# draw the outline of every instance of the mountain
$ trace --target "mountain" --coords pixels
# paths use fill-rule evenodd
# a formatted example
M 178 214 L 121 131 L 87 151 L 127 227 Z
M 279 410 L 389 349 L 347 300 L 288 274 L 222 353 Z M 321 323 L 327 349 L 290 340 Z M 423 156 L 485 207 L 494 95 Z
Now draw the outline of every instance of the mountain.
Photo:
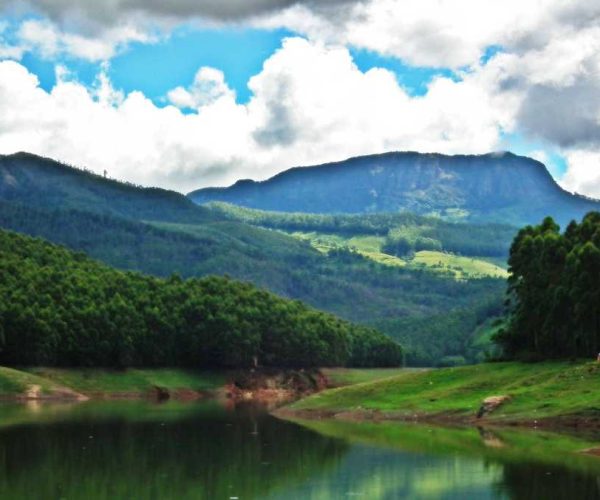
M 234 278 L 247 281 L 285 297 L 301 300 L 314 307 L 366 325 L 374 325 L 409 346 L 408 361 L 433 365 L 445 356 L 462 355 L 473 361 L 486 347 L 474 346 L 476 326 L 502 310 L 503 280 L 481 276 L 477 279 L 455 279 L 454 269 L 444 273 L 437 256 L 430 267 L 385 265 L 349 248 L 315 249 L 309 242 L 280 231 L 251 225 L 212 208 L 200 207 L 178 193 L 124 184 L 29 154 L 19 154 L 0 158 L 0 227 L 42 238 L 67 246 L 120 269 L 141 271 L 159 276 L 168 276 L 175 272 L 185 277 L 227 274 Z M 455 232 L 466 252 L 465 225 L 457 232 L 457 224 L 430 228 L 430 221 L 411 222 L 404 217 L 388 223 L 399 223 L 424 241 L 440 241 L 449 250 L 453 240 L 440 230 Z M 505 249 L 507 230 L 480 228 L 478 233 L 494 248 Z M 436 317 L 436 332 L 445 332 L 434 339 L 421 337 L 422 328 L 415 329 L 414 324 L 431 317 Z M 365 220 L 366 225 L 375 224 L 385 231 L 387 222 Z M 472 252 L 480 252 L 469 243 Z
M 146 188 L 105 178 L 86 170 L 74 168 L 54 160 L 23 152 L 10 155 L 0 155 L 0 199 L 12 202 L 23 202 L 30 206 L 49 208 L 82 210 L 142 220 L 158 220 L 184 222 L 204 222 L 211 219 L 210 212 L 193 204 L 184 196 L 175 192 L 157 188 Z
M 374 213 L 407 211 L 418 214 L 439 216 L 453 220 L 459 219 L 480 222 L 497 222 L 519 225 L 535 223 L 550 214 L 563 225 L 573 219 L 578 219 L 588 211 L 600 209 L 600 202 L 566 192 L 553 179 L 543 164 L 535 160 L 510 153 L 497 153 L 475 156 L 451 156 L 410 152 L 393 152 L 353 158 L 344 161 L 309 167 L 295 167 L 262 182 L 242 180 L 227 188 L 204 188 L 189 193 L 188 197 L 199 204 L 215 201 L 222 201 L 251 208 L 276 211 L 330 214 L 335 213 Z

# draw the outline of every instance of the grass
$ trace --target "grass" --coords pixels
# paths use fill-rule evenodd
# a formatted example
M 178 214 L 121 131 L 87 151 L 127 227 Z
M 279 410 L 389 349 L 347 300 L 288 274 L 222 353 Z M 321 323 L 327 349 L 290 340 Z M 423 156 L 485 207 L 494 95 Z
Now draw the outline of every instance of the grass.
M 419 251 L 411 261 L 411 267 L 422 265 L 428 268 L 438 269 L 443 272 L 453 272 L 458 280 L 470 277 L 489 276 L 506 279 L 509 273 L 501 267 L 493 263 L 478 258 L 466 257 L 435 251 Z
M 48 393 L 57 388 L 58 388 L 58 384 L 34 374 L 6 367 L 0 367 L 0 395 L 16 395 L 24 393 L 29 388 L 32 386 L 40 386 L 41 392 L 44 393 Z
M 339 387 L 384 379 L 398 375 L 402 375 L 423 370 L 418 368 L 325 368 L 321 370 L 328 379 L 331 387 Z
M 508 395 L 512 398 L 489 417 L 496 420 L 529 420 L 570 415 L 600 415 L 600 364 L 594 362 L 582 363 L 553 362 L 530 364 L 512 363 L 493 363 L 420 372 L 409 371 L 390 378 L 322 392 L 293 404 L 290 409 L 321 410 L 337 412 L 359 410 L 379 410 L 409 416 L 415 414 L 453 414 L 457 416 L 474 416 L 484 398 L 494 395 Z
M 362 236 L 355 236 L 347 238 L 338 234 L 329 234 L 317 232 L 301 232 L 297 231 L 290 234 L 296 238 L 308 242 L 312 247 L 323 253 L 333 249 L 350 249 L 355 251 L 367 258 L 383 265 L 416 268 L 422 268 L 452 275 L 457 279 L 463 279 L 485 277 L 496 277 L 505 279 L 508 275 L 507 271 L 497 263 L 488 259 L 476 257 L 465 257 L 438 251 L 419 251 L 410 259 L 404 259 L 382 252 L 382 247 L 385 241 L 384 237 L 366 235 Z M 413 228 L 401 229 L 405 232 Z
M 87 369 L 71 368 L 67 369 L 53 368 L 33 368 L 28 370 L 28 374 L 32 374 L 44 380 L 67 387 L 77 392 L 86 393 L 146 392 L 157 386 L 166 389 L 175 389 L 212 390 L 222 386 L 226 381 L 225 373 L 193 371 L 180 369 L 138 369 L 116 370 L 91 368 Z

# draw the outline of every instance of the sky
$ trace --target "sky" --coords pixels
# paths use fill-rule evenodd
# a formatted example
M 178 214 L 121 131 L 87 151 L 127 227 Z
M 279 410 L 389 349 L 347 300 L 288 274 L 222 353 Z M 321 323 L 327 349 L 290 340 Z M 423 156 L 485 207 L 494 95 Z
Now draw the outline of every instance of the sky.
M 452 154 L 474 154 L 508 150 L 541 160 L 566 190 L 600 198 L 600 3 L 596 0 L 163 0 L 0 0 L 0 154 L 28 151 L 134 183 L 187 192 L 200 187 L 229 185 L 239 179 L 264 179 L 293 166 L 318 164 L 364 154 L 406 150 Z

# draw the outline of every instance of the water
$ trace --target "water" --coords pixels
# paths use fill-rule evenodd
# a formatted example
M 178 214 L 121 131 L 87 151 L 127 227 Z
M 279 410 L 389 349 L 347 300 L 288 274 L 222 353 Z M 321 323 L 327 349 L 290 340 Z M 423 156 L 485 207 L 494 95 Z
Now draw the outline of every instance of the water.
M 280 420 L 252 407 L 225 408 L 214 402 L 159 404 L 131 402 L 94 402 L 72 405 L 0 405 L 0 498 L 5 499 L 262 499 L 493 499 L 600 499 L 600 458 L 576 452 L 600 444 L 598 436 L 563 436 L 531 431 L 494 431 L 475 429 L 450 429 L 394 423 L 350 423 L 319 421 L 301 425 Z

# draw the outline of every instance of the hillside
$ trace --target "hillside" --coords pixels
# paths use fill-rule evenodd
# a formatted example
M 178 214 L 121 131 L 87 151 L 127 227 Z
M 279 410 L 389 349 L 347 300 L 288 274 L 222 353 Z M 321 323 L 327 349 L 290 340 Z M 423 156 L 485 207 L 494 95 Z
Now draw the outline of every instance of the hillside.
M 0 199 L 44 208 L 75 209 L 143 220 L 158 220 L 201 223 L 211 219 L 206 210 L 196 206 L 179 193 L 157 188 L 145 188 L 104 178 L 88 171 L 71 167 L 47 158 L 43 158 L 29 153 L 18 153 L 10 155 L 0 155 Z
M 176 213 L 161 208 L 158 219 L 145 219 L 153 214 L 146 211 L 143 219 L 136 218 L 140 212 L 131 209 L 131 200 L 136 200 L 136 206 L 154 207 L 153 191 L 109 180 L 59 164 L 49 166 L 50 160 L 38 158 L 40 165 L 35 166 L 35 157 L 31 155 L 13 155 L 10 163 L 16 177 L 27 179 L 32 189 L 24 189 L 25 183 L 10 187 L 6 176 L 0 176 L 0 227 L 47 239 L 87 254 L 117 268 L 140 271 L 159 276 L 168 276 L 175 272 L 185 277 L 227 274 L 234 278 L 248 281 L 285 297 L 299 299 L 316 308 L 333 313 L 348 320 L 377 326 L 395 338 L 402 339 L 408 347 L 408 363 L 437 364 L 446 356 L 460 356 L 469 361 L 481 358 L 490 345 L 479 341 L 478 326 L 501 312 L 504 281 L 496 279 L 454 280 L 456 270 L 435 268 L 435 273 L 427 272 L 428 266 L 412 268 L 384 265 L 345 247 L 324 252 L 311 247 L 311 243 L 274 230 L 258 227 L 194 205 L 176 193 L 166 196 L 184 202 L 180 205 L 202 214 L 202 222 L 183 218 L 179 220 Z M 436 332 L 444 332 L 432 341 L 431 335 L 421 338 L 423 329 L 413 327 L 430 317 L 436 318 Z M 37 195 L 54 182 L 61 194 L 60 202 L 49 195 Z M 55 178 L 55 170 L 68 177 L 64 188 Z M 115 214 L 114 208 L 127 207 Z M 21 156 L 27 161 L 17 162 Z M 485 232 L 487 240 L 492 232 Z M 463 240 L 464 230 L 458 239 Z
M 507 274 L 504 266 L 510 246 L 517 229 L 511 226 L 496 224 L 471 224 L 446 222 L 438 218 L 420 216 L 408 213 L 349 215 L 345 214 L 329 215 L 298 213 L 271 212 L 241 207 L 221 202 L 212 202 L 204 205 L 217 215 L 234 221 L 277 230 L 309 243 L 316 249 L 325 253 L 342 249 L 355 251 L 371 261 L 386 265 L 429 270 L 453 275 L 460 280 L 488 276 L 505 278 Z
M 200 205 L 212 201 L 222 201 L 251 208 L 276 211 L 331 214 L 336 213 L 371 213 L 407 211 L 422 215 L 433 215 L 452 220 L 507 223 L 518 226 L 538 221 L 550 214 L 563 225 L 591 210 L 598 210 L 600 202 L 568 193 L 558 186 L 541 162 L 509 153 L 491 154 L 476 156 L 450 156 L 409 152 L 394 152 L 377 155 L 358 157 L 339 162 L 309 167 L 292 168 L 262 182 L 243 180 L 228 188 L 204 188 L 189 193 L 188 197 Z
M 0 231 L 0 364 L 12 366 L 80 366 L 121 367 L 138 366 L 249 367 L 258 362 L 263 366 L 337 366 L 349 364 L 359 366 L 397 366 L 401 361 L 401 348 L 389 338 L 372 329 L 353 325 L 332 315 L 314 310 L 297 301 L 285 300 L 249 284 L 216 277 L 185 280 L 174 277 L 165 280 L 135 273 L 123 273 L 59 246 L 6 231 Z
M 534 364 L 512 363 L 487 363 L 474 366 L 405 373 L 385 379 L 329 390 L 294 403 L 290 409 L 306 416 L 341 415 L 370 418 L 375 411 L 378 419 L 396 419 L 435 418 L 458 421 L 474 421 L 483 400 L 488 397 L 504 395 L 510 398 L 494 411 L 485 416 L 484 421 L 541 423 L 545 420 L 580 419 L 582 425 L 587 418 L 597 423 L 600 419 L 600 395 L 596 389 L 600 378 L 600 365 L 593 363 L 546 362 Z

